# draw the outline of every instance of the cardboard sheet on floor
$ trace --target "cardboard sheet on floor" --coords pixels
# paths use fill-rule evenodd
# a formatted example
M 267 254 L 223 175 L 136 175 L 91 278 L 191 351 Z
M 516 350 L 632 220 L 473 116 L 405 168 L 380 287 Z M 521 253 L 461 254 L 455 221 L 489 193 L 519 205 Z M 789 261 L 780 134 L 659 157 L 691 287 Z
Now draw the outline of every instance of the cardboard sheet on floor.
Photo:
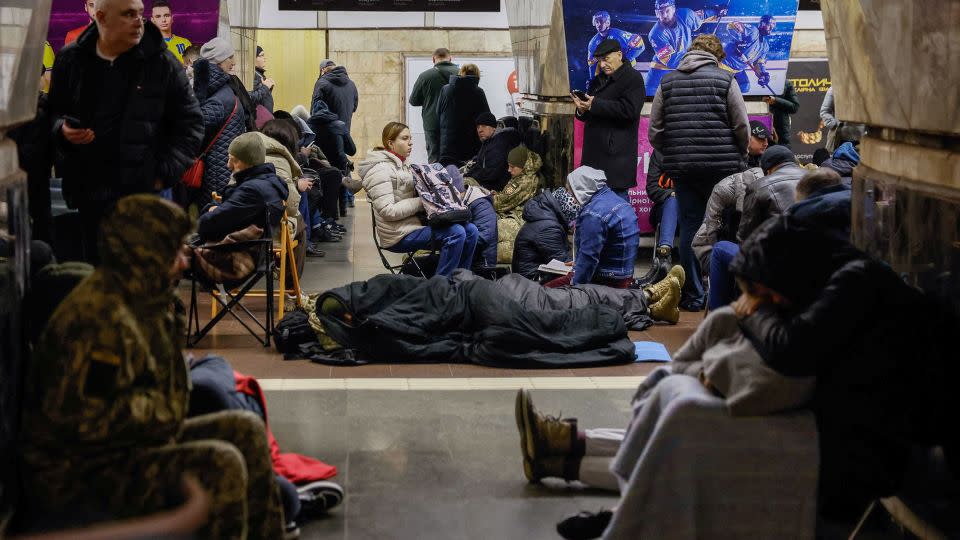
M 636 363 L 649 362 L 670 362 L 671 358 L 669 353 L 664 345 L 658 342 L 642 341 L 634 342 L 636 353 Z

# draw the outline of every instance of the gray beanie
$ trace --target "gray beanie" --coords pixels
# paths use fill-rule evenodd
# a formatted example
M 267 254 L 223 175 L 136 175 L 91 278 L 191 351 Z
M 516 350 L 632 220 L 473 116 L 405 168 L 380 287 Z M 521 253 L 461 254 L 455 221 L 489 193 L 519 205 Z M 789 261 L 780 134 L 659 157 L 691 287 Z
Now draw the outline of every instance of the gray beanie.
M 221 37 L 216 37 L 204 44 L 201 48 L 200 57 L 216 64 L 220 64 L 231 57 L 235 55 L 235 50 L 229 40 Z
M 256 166 L 264 163 L 266 154 L 265 146 L 260 134 L 255 132 L 242 134 L 234 139 L 229 146 L 228 153 L 245 164 L 251 166 Z

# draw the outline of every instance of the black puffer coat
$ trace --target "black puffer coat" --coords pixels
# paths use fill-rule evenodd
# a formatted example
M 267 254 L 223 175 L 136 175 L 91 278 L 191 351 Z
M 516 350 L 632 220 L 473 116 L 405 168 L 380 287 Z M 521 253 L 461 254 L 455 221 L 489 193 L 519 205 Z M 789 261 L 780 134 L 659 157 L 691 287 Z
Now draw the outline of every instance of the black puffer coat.
M 474 178 L 485 189 L 501 192 L 511 178 L 508 169 L 508 156 L 510 151 L 521 144 L 520 134 L 513 128 L 503 128 L 497 130 L 491 138 L 483 142 L 471 168 L 463 176 Z
M 867 501 L 894 493 L 901 485 L 911 444 L 951 443 L 956 423 L 956 367 L 948 341 L 958 331 L 954 315 L 935 299 L 905 284 L 891 268 L 830 235 L 798 226 L 790 218 L 773 218 L 746 240 L 732 266 L 733 271 L 782 292 L 794 301 L 794 309 L 782 313 L 767 307 L 741 321 L 742 329 L 769 366 L 787 376 L 817 376 L 816 391 L 811 406 L 817 417 L 821 458 L 819 503 L 828 510 L 861 512 Z
M 588 92 L 594 99 L 590 110 L 576 116 L 584 121 L 583 152 L 582 164 L 604 171 L 610 189 L 628 189 L 637 185 L 638 124 L 646 94 L 643 76 L 628 63 L 624 64 L 610 76 L 601 76 L 593 79 Z
M 356 84 L 350 79 L 345 67 L 337 66 L 327 73 L 323 75 L 316 81 L 311 102 L 312 109 L 317 100 L 323 100 L 331 111 L 346 125 L 348 133 L 351 129 L 352 117 L 358 108 L 359 96 Z
M 127 87 L 104 89 L 101 77 L 106 68 L 95 52 L 99 35 L 96 25 L 90 25 L 72 45 L 63 49 L 57 57 L 53 70 L 53 80 L 48 103 L 54 138 L 61 148 L 58 170 L 63 178 L 63 196 L 72 208 L 89 201 L 110 202 L 129 194 L 153 192 L 155 181 L 159 179 L 167 187 L 174 185 L 199 154 L 203 133 L 200 109 L 182 66 L 168 50 L 157 27 L 147 24 L 140 44 L 117 58 L 113 65 L 116 77 L 127 82 Z M 101 131 L 96 142 L 81 147 L 70 145 L 60 135 L 64 116 L 73 116 L 95 132 L 109 124 L 110 137 Z M 115 99 L 117 117 L 98 116 L 98 108 L 106 92 Z M 107 140 L 115 141 L 107 146 Z
M 525 204 L 523 211 L 524 225 L 520 230 L 515 241 L 512 264 L 512 271 L 532 280 L 536 276 L 538 267 L 555 259 L 567 262 L 572 260 L 568 238 L 569 225 L 562 215 L 560 206 L 550 191 L 543 191 Z
M 194 63 L 194 87 L 197 97 L 201 102 L 204 129 L 203 150 L 207 148 L 222 129 L 223 130 L 206 155 L 204 161 L 205 169 L 202 190 L 205 194 L 216 192 L 222 195 L 229 182 L 231 174 L 227 166 L 229 144 L 238 136 L 247 131 L 247 118 L 242 102 L 236 95 L 230 84 L 231 76 L 222 70 L 218 65 L 201 58 Z
M 450 78 L 450 83 L 442 88 L 437 108 L 440 128 L 440 161 L 444 166 L 452 164 L 460 167 L 476 155 L 480 148 L 481 142 L 476 132 L 476 118 L 481 113 L 490 111 L 484 91 L 479 86 L 479 78 L 471 76 L 456 76 Z
M 554 367 L 592 366 L 628 363 L 635 360 L 635 347 L 627 337 L 627 328 L 620 312 L 605 305 L 590 305 L 574 309 L 545 311 L 526 309 L 501 292 L 496 283 L 485 280 L 456 283 L 445 277 L 435 277 L 428 280 L 402 275 L 381 275 L 364 282 L 357 282 L 322 294 L 317 301 L 317 314 L 330 337 L 338 343 L 358 351 L 365 358 L 375 362 L 465 362 L 504 367 Z

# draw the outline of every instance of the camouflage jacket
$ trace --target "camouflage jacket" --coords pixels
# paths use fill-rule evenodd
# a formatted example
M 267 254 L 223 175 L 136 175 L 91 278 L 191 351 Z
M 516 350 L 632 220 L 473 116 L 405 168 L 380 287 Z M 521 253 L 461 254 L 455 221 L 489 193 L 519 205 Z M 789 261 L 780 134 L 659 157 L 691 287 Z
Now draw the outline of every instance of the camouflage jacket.
M 531 151 L 521 174 L 509 181 L 502 191 L 495 194 L 493 200 L 494 207 L 497 213 L 502 217 L 514 209 L 518 209 L 522 212 L 522 206 L 535 195 L 541 186 L 542 181 L 539 172 L 542 165 L 542 161 L 539 155 Z
M 177 433 L 187 413 L 189 381 L 182 352 L 185 340 L 185 321 L 173 310 L 174 290 L 169 272 L 175 256 L 191 226 L 189 219 L 180 209 L 153 196 L 137 195 L 120 200 L 115 214 L 104 219 L 99 249 L 104 264 L 75 288 L 54 312 L 41 338 L 28 371 L 20 446 L 27 482 L 52 482 L 49 489 L 65 489 L 64 480 L 77 478 L 98 467 L 118 465 L 114 462 L 136 448 L 166 444 Z

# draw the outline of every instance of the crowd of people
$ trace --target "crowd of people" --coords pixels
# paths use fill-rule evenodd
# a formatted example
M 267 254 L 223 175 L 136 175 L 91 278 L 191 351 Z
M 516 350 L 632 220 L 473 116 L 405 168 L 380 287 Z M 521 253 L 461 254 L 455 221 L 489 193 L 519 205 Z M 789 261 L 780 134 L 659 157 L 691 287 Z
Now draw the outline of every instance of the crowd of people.
M 346 230 L 341 220 L 362 188 L 371 204 L 379 247 L 398 254 L 436 253 L 433 275 L 449 277 L 464 269 L 495 277 L 498 265 L 553 290 L 588 286 L 640 292 L 645 318 L 677 324 L 681 308 L 710 314 L 668 369 L 644 383 L 634 400 L 634 417 L 626 429 L 581 430 L 575 420 L 542 416 L 525 390 L 518 393 L 516 407 L 526 477 L 532 482 L 553 476 L 623 493 L 641 489 L 630 473 L 641 461 L 652 405 L 674 375 L 744 414 L 772 414 L 805 406 L 816 416 L 820 441 L 819 499 L 822 512 L 843 514 L 897 487 L 911 442 L 952 442 L 936 422 L 912 422 L 925 410 L 947 406 L 944 393 L 923 395 L 917 388 L 950 380 L 935 336 L 924 345 L 929 365 L 900 380 L 914 351 L 889 336 L 907 327 L 926 337 L 955 322 L 929 298 L 905 285 L 889 268 L 850 246 L 851 176 L 862 129 L 839 125 L 825 101 L 824 125 L 835 129 L 833 149 L 805 168 L 789 148 L 790 116 L 798 108 L 792 88 L 769 98 L 776 137 L 763 123 L 749 121 L 738 77 L 722 67 L 725 53 L 716 36 L 700 34 L 667 73 L 659 73 L 648 135 L 654 150 L 645 182 L 657 231 L 652 269 L 635 278 L 640 231 L 627 191 L 637 183 L 638 128 L 647 85 L 616 38 L 594 44 L 590 89 L 570 95 L 584 127 L 583 163 L 559 187 L 549 186 L 541 171 L 544 156 L 521 119 L 492 115 L 475 64 L 456 65 L 449 50 L 440 47 L 413 87 L 409 104 L 421 107 L 429 165 L 409 163 L 415 142 L 409 127 L 395 120 L 384 126 L 379 144 L 360 157 L 350 127 L 361 97 L 345 67 L 324 59 L 308 106 L 276 110 L 266 52 L 258 47 L 251 91 L 237 77 L 236 52 L 228 39 L 216 38 L 197 46 L 174 34 L 170 3 L 156 0 L 146 23 L 134 0 L 93 0 L 83 3 L 92 23 L 72 33 L 50 70 L 49 93 L 41 95 L 36 120 L 15 133 L 30 186 L 30 211 L 37 239 L 51 241 L 49 175 L 55 165 L 67 204 L 78 211 L 83 259 L 95 266 L 52 315 L 38 342 L 28 376 L 21 453 L 32 513 L 73 508 L 77 515 L 123 518 L 161 509 L 180 488 L 181 474 L 193 475 L 212 496 L 213 511 L 202 536 L 276 538 L 295 536 L 299 506 L 306 498 L 329 510 L 344 494 L 320 472 L 306 494 L 277 473 L 263 407 L 188 415 L 191 371 L 180 360 L 186 334 L 175 293 L 183 271 L 191 269 L 213 284 L 239 283 L 256 268 L 258 251 L 217 251 L 218 245 L 273 237 L 285 230 L 299 241 L 295 272 L 303 273 L 305 256 L 322 257 L 321 242 L 339 242 Z M 748 382 L 724 375 L 724 358 L 764 367 L 781 390 L 774 402 L 750 402 Z M 560 527 L 567 538 L 595 538 L 618 519 L 616 511 L 572 517 Z M 540 268 L 553 260 L 566 265 L 558 278 Z M 911 316 L 918 311 L 937 315 L 922 329 Z

